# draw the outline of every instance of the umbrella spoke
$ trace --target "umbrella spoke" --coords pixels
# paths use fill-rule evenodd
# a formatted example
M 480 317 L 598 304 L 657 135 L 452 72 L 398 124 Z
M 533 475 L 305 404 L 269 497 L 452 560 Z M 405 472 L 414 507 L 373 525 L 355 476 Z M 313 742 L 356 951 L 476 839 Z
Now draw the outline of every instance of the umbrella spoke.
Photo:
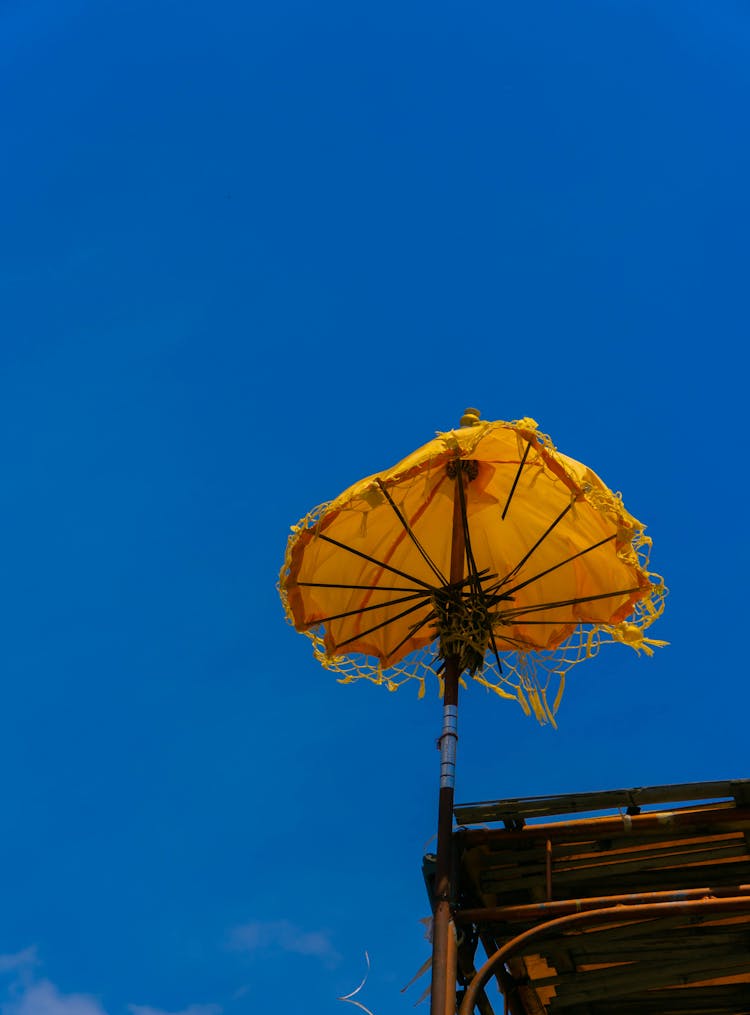
M 529 585 L 563 566 L 600 547 L 610 541 L 616 538 L 616 533 L 612 533 L 610 536 L 606 537 L 594 544 L 568 557 L 562 561 L 533 576 L 509 589 L 506 594 L 510 596 Z M 503 585 L 499 583 L 486 591 L 494 591 Z
M 528 442 L 522 458 L 520 462 L 504 508 L 501 514 L 501 519 L 504 520 L 508 511 L 511 501 L 513 497 L 524 466 L 531 447 L 531 442 Z
M 527 552 L 521 560 L 506 576 L 500 584 L 500 587 L 508 583 L 511 579 L 523 566 L 554 529 L 564 518 L 572 508 L 574 504 L 573 499 L 553 521 L 532 547 Z
M 469 573 L 469 583 L 475 595 L 481 594 L 482 588 L 472 548 L 466 504 L 466 492 L 464 488 L 462 471 L 459 467 L 455 480 L 458 485 L 459 501 L 464 541 L 465 552 Z
M 422 589 L 418 589 L 402 587 L 394 587 L 377 584 L 372 585 L 356 584 L 345 584 L 314 582 L 298 581 L 289 583 L 289 588 L 296 587 L 323 588 L 343 590 L 383 591 L 390 592 L 411 592 L 423 596 L 428 596 L 432 594 L 431 588 Z
M 432 588 L 428 583 L 371 556 L 365 553 L 320 532 L 318 532 L 317 537 L 366 560 L 371 563 L 388 571 L 415 583 L 426 589 L 432 590 Z
M 546 609 L 555 609 L 567 606 L 624 596 L 640 591 L 640 586 L 631 588 L 594 595 L 535 605 L 528 605 L 503 612 L 497 618 L 502 622 L 508 617 L 513 624 L 522 624 L 523 620 L 518 614 L 539 612 Z M 581 620 L 577 623 L 587 623 L 587 621 Z M 552 623 L 559 623 L 559 621 L 552 621 Z
M 522 652 L 530 649 L 538 651 L 539 650 L 539 646 L 527 640 L 498 633 L 499 640 L 503 641 L 514 647 L 509 650 Z
M 578 625 L 586 622 L 576 618 L 563 619 L 557 618 L 553 620 L 531 620 L 519 618 L 513 618 L 512 624 L 522 624 L 525 626 L 553 626 L 563 624 L 569 624 Z
M 503 668 L 501 662 L 493 628 L 491 626 L 489 632 L 490 641 L 493 653 L 494 654 L 498 669 L 498 673 L 502 676 L 503 672 Z
M 375 478 L 378 486 L 406 532 L 418 551 L 443 586 L 448 583 L 445 577 L 431 558 L 416 536 L 411 527 L 394 501 L 385 486 L 379 478 Z
M 389 618 L 359 633 L 336 645 L 336 650 L 344 647 L 359 639 L 375 632 L 419 610 L 427 607 L 427 603 L 421 602 Z
M 405 637 L 395 646 L 390 651 L 389 655 L 393 655 L 397 652 L 426 624 L 436 619 L 436 613 L 432 610 L 427 616 L 420 621 L 410 625 L 409 630 Z
M 480 571 L 476 571 L 475 575 L 470 574 L 455 582 L 448 583 L 443 587 L 445 591 L 452 590 L 459 590 L 472 583 L 474 576 L 479 580 L 481 589 L 481 582 L 497 578 L 497 574 L 493 574 L 489 573 L 489 568 L 484 568 Z
M 384 602 L 356 608 L 338 614 L 316 619 L 314 624 L 322 624 L 379 609 L 401 604 L 419 598 L 423 598 L 425 593 L 419 591 L 399 598 L 388 600 Z

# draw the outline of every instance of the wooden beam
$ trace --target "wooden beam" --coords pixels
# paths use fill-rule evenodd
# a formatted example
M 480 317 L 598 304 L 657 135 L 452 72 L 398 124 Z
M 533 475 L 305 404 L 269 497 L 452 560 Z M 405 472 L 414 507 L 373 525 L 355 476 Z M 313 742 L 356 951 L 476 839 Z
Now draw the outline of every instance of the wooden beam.
M 647 805 L 699 801 L 736 799 L 736 794 L 745 792 L 750 780 L 723 780 L 715 781 L 564 794 L 551 796 L 517 798 L 457 805 L 454 810 L 458 825 L 517 820 L 563 814 L 570 814 Z

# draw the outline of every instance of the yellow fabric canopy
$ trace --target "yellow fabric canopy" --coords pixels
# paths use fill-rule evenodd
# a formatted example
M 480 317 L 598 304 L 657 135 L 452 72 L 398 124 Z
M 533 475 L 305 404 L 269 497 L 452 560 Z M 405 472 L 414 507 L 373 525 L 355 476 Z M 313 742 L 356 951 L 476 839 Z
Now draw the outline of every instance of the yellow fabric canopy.
M 664 582 L 647 570 L 650 545 L 642 524 L 627 512 L 621 500 L 587 467 L 557 451 L 533 420 L 486 422 L 469 413 L 461 428 L 441 434 L 390 469 L 356 483 L 330 503 L 310 513 L 291 532 L 279 587 L 290 622 L 311 637 L 317 658 L 348 681 L 362 676 L 394 688 L 411 676 L 422 682 L 436 668 L 434 660 L 464 642 L 463 667 L 478 681 L 519 702 L 543 721 L 552 720 L 557 703 L 548 701 L 552 677 L 559 685 L 571 665 L 594 654 L 603 640 L 619 641 L 649 653 L 656 644 L 643 633 L 663 609 Z M 459 582 L 449 580 L 458 502 L 462 505 L 464 555 Z

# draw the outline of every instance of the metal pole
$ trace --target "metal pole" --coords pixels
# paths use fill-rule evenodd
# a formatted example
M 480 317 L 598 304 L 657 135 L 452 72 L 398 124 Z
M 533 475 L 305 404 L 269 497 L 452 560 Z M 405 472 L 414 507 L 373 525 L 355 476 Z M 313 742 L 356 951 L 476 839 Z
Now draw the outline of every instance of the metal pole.
M 458 737 L 457 721 L 460 662 L 455 654 L 445 659 L 442 733 L 440 739 L 440 783 L 438 813 L 436 872 L 434 894 L 433 941 L 431 997 L 431 1015 L 456 1015 L 456 949 L 450 948 L 449 937 L 455 934 L 451 911 L 453 853 L 452 842 L 456 747 Z M 464 576 L 465 548 L 460 498 L 456 486 L 453 509 L 450 576 L 450 583 L 460 582 Z M 464 472 L 459 461 L 455 480 L 457 484 L 464 482 Z

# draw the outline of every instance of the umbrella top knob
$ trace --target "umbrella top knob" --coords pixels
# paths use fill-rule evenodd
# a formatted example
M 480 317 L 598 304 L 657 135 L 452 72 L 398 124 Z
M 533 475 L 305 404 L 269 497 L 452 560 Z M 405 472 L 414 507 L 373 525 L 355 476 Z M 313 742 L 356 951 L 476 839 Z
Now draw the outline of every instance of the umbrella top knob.
M 467 427 L 477 425 L 480 419 L 480 410 L 473 408 L 467 408 L 461 418 L 460 423 L 460 427 Z

